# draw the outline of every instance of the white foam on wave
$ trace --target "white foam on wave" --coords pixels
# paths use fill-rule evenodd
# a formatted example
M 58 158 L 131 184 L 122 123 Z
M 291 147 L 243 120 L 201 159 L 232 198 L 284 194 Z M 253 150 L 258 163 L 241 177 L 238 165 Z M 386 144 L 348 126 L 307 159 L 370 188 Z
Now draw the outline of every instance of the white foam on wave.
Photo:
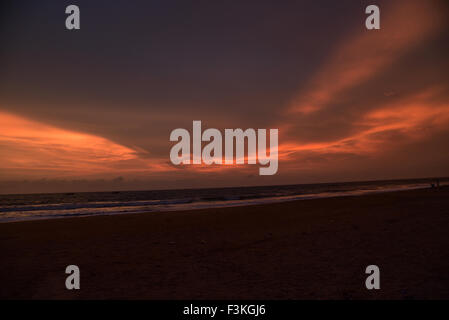
M 0 223 L 47 219 L 91 216 L 144 213 L 193 210 L 200 209 L 229 207 L 253 205 L 301 200 L 326 198 L 348 196 L 355 196 L 376 193 L 428 188 L 429 184 L 422 184 L 392 185 L 379 186 L 372 188 L 362 188 L 354 190 L 344 191 L 322 192 L 317 193 L 267 197 L 241 200 L 235 198 L 230 198 L 226 200 L 206 201 L 202 200 L 184 199 L 155 200 L 141 201 L 120 201 L 76 203 L 42 204 L 18 206 L 4 206 L 0 207 Z

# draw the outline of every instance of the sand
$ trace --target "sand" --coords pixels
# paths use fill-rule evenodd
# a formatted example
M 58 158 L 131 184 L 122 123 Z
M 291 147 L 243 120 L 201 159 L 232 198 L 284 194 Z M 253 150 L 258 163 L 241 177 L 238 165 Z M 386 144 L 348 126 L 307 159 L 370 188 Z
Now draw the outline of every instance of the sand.
M 360 196 L 298 201 L 275 204 L 166 213 L 154 213 L 46 220 L 0 224 L 0 299 L 252 299 L 449 299 L 449 187 L 438 190 L 427 189 Z M 79 265 L 81 273 L 81 290 L 65 290 L 65 267 L 71 264 Z M 369 290 L 365 289 L 365 267 L 372 264 L 379 265 L 381 290 Z

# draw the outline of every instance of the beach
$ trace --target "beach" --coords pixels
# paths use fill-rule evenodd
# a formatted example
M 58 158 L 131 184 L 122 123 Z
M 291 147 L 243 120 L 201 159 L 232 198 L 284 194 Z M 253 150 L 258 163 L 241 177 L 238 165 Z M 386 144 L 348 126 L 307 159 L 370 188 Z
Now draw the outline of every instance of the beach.
M 449 299 L 449 186 L 440 188 L 404 191 L 223 208 L 214 208 L 186 211 L 128 214 L 29 221 L 0 224 L 0 299 Z M 65 268 L 69 265 L 78 265 L 81 276 L 81 290 L 67 290 L 65 286 Z M 365 267 L 376 264 L 380 269 L 380 290 L 367 290 L 365 286 Z

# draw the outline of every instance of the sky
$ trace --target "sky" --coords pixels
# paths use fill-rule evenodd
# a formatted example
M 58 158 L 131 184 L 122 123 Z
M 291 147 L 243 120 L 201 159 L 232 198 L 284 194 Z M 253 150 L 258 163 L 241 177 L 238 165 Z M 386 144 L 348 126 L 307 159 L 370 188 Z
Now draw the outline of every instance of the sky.
M 2 1 L 0 9 L 0 193 L 55 192 L 129 190 L 291 184 L 449 176 L 449 3 L 443 0 L 339 1 L 111 1 L 18 1 Z M 201 120 L 204 128 L 254 128 L 279 129 L 279 170 L 275 176 L 259 176 L 259 165 L 194 165 L 174 166 L 170 161 L 170 132 L 178 127 L 192 131 L 192 120 Z M 71 4 L 79 5 L 81 13 L 81 30 L 70 31 L 65 28 L 65 7 Z M 365 29 L 365 7 L 374 3 L 380 7 L 381 30 Z

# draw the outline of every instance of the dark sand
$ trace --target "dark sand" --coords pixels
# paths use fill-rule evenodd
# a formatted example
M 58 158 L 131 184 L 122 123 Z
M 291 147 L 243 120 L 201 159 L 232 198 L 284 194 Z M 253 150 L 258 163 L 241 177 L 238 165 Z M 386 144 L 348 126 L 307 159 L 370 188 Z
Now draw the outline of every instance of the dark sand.
M 0 298 L 19 299 L 136 298 L 145 299 L 394 299 L 449 298 L 449 187 L 438 191 L 430 189 L 351 197 L 299 201 L 258 206 L 200 210 L 189 212 L 157 213 L 64 219 L 0 224 Z M 81 272 L 81 290 L 65 290 L 65 267 L 70 264 L 79 265 Z M 381 272 L 381 289 L 369 291 L 365 288 L 365 267 L 371 264 L 379 265 Z

